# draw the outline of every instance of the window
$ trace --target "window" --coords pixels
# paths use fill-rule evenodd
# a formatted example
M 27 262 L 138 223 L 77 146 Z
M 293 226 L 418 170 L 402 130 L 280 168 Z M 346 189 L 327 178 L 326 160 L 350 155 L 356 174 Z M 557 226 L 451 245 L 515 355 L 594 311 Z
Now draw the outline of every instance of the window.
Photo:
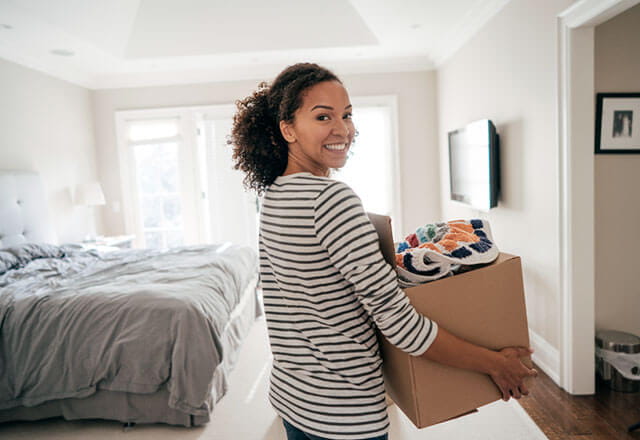
M 178 144 L 174 142 L 160 143 L 134 146 L 134 151 L 137 180 L 137 189 L 140 199 L 140 206 L 145 243 L 147 247 L 172 247 L 184 244 L 184 231 L 178 177 Z
M 127 232 L 136 234 L 136 245 L 143 247 L 163 248 L 202 243 L 218 243 L 228 241 L 257 247 L 256 197 L 245 191 L 242 185 L 242 172 L 232 169 L 231 148 L 225 142 L 231 128 L 234 106 L 209 106 L 171 109 L 125 111 L 116 113 L 116 125 L 118 134 L 122 181 L 123 203 Z
M 185 239 L 180 177 L 180 151 L 182 142 L 179 133 L 179 118 L 168 118 L 167 119 L 133 120 L 126 122 L 126 146 L 131 174 L 132 197 L 135 203 L 133 216 L 137 219 L 135 231 L 139 241 L 144 247 L 159 248 L 173 247 L 184 244 Z
M 401 224 L 401 203 L 399 187 L 398 160 L 395 125 L 396 103 L 395 97 L 387 96 L 380 97 L 353 98 L 352 103 L 354 107 L 353 114 L 354 124 L 358 132 L 356 140 L 351 149 L 349 158 L 344 168 L 334 173 L 333 177 L 350 185 L 361 198 L 366 211 L 390 216 L 396 224 Z

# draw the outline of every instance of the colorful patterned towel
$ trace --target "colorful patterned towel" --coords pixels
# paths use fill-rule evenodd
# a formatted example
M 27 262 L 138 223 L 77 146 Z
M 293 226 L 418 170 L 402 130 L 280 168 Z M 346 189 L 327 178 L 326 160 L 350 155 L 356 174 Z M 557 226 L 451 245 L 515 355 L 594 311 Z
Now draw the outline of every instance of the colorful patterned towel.
M 493 240 L 487 220 L 473 219 L 471 220 L 455 220 L 430 224 L 417 228 L 416 232 L 407 236 L 403 242 L 396 243 L 396 269 L 400 286 L 406 288 L 451 275 L 471 265 L 490 263 L 498 257 L 499 251 Z

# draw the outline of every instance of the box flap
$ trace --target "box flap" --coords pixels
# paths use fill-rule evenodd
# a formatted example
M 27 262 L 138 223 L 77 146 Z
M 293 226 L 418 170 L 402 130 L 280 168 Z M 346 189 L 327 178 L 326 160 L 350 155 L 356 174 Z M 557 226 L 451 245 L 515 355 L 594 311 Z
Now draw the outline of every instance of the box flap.
M 390 217 L 373 213 L 367 213 L 371 222 L 376 230 L 379 237 L 380 250 L 388 264 L 395 268 L 396 264 L 395 257 L 395 247 L 394 245 Z

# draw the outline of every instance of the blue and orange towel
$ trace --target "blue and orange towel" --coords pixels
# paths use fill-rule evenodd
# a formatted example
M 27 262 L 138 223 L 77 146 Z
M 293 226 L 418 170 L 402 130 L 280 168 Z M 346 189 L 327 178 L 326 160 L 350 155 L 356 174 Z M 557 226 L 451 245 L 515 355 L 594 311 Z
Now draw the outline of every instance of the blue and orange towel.
M 480 219 L 454 220 L 429 224 L 417 228 L 415 232 L 407 236 L 404 241 L 396 243 L 396 269 L 400 286 L 406 288 L 451 275 L 470 265 L 487 264 L 493 261 L 498 257 L 499 251 L 493 240 L 488 222 Z

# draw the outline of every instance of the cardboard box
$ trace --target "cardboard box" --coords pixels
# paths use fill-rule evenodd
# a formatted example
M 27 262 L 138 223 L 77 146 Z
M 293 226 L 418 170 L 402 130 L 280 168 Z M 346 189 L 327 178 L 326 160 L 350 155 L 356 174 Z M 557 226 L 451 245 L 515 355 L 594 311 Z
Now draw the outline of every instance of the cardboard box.
M 529 346 L 529 340 L 520 257 L 501 253 L 496 261 L 488 265 L 463 273 L 406 289 L 406 294 L 417 311 L 434 320 L 442 327 L 460 338 L 491 349 L 498 349 L 510 346 Z M 419 429 L 472 412 L 478 407 L 502 398 L 500 391 L 488 375 L 472 371 L 446 366 L 421 357 L 411 356 L 392 345 L 379 333 L 383 362 L 386 391 L 397 405 Z M 386 260 L 395 267 L 395 253 L 389 217 L 368 214 L 379 235 L 381 250 Z M 527 380 L 526 385 L 530 388 L 533 381 Z M 525 363 L 531 367 L 530 359 L 525 359 Z

